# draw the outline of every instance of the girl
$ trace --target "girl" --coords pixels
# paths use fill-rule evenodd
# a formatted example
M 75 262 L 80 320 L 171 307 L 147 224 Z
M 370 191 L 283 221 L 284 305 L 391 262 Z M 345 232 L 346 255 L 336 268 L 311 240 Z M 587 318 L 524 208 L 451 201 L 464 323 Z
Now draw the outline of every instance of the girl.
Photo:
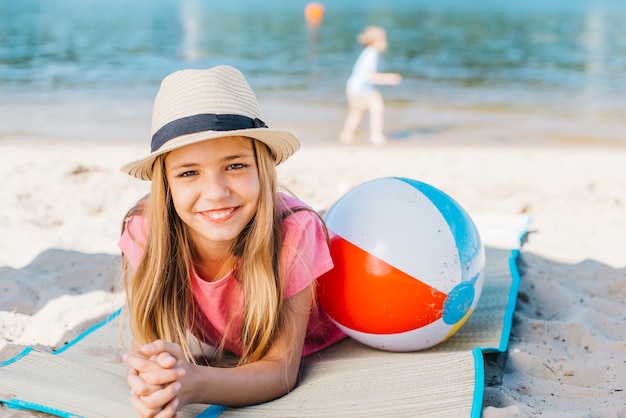
M 359 35 L 358 40 L 364 47 L 355 64 L 346 85 L 346 93 L 348 101 L 349 112 L 339 139 L 343 143 L 352 143 L 355 133 L 365 112 L 370 111 L 370 142 L 375 145 L 384 145 L 387 141 L 383 133 L 384 117 L 384 102 L 381 94 L 374 85 L 396 85 L 400 83 L 402 78 L 399 73 L 383 73 L 378 70 L 379 55 L 387 50 L 387 38 L 385 30 L 376 26 L 369 26 Z
M 137 204 L 127 215 L 119 245 L 123 254 L 125 285 L 133 339 L 133 352 L 123 355 L 129 369 L 127 381 L 131 389 L 131 403 L 138 416 L 170 417 L 186 403 L 201 403 L 240 406 L 267 401 L 284 395 L 295 386 L 302 356 L 315 352 L 346 337 L 317 306 L 315 298 L 315 280 L 332 267 L 323 224 L 313 211 L 295 198 L 278 192 L 275 166 L 291 156 L 299 147 L 299 141 L 289 133 L 267 128 L 262 119 L 254 94 L 240 72 L 232 67 L 221 66 L 206 70 L 187 70 L 176 72 L 165 78 L 155 100 L 153 115 L 151 154 L 123 167 L 122 171 L 144 180 L 151 180 L 151 193 Z M 215 347 L 220 355 L 232 353 L 237 356 L 236 367 L 217 367 L 194 357 L 201 342 Z

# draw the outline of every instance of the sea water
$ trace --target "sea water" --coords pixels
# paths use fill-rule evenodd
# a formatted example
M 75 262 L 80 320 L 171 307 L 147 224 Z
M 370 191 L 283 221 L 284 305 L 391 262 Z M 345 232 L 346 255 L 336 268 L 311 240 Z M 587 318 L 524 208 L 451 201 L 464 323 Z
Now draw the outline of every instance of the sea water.
M 151 101 L 163 76 L 182 68 L 205 68 L 225 63 L 240 68 L 257 93 L 335 104 L 345 102 L 344 84 L 361 49 L 355 38 L 366 25 L 380 25 L 388 31 L 389 48 L 382 58 L 381 70 L 402 73 L 403 81 L 400 88 L 384 87 L 384 96 L 390 103 L 441 102 L 452 105 L 505 107 L 519 105 L 556 107 L 615 115 L 626 113 L 626 3 L 622 0 L 428 0 L 336 0 L 324 2 L 325 16 L 318 28 L 307 25 L 304 17 L 304 0 L 24 0 L 0 2 L 0 103 L 43 102 L 82 96 Z

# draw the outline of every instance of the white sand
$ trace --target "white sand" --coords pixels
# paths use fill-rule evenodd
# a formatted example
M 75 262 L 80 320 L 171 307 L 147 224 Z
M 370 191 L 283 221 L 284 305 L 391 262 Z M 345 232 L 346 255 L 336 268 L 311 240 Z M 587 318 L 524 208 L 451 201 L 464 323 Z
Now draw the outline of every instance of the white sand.
M 330 141 L 305 142 L 302 150 L 279 169 L 282 183 L 317 209 L 327 208 L 338 196 L 352 186 L 372 178 L 384 176 L 406 176 L 430 183 L 451 195 L 471 213 L 526 214 L 532 218 L 531 230 L 519 260 L 522 280 L 508 354 L 487 358 L 484 417 L 537 416 L 626 416 L 626 182 L 626 147 L 463 145 L 431 141 L 395 141 L 387 147 L 371 147 L 367 145 L 341 146 Z M 7 138 L 0 142 L 0 174 L 3 200 L 0 211 L 0 347 L 8 349 L 17 344 L 37 344 L 56 347 L 121 304 L 113 289 L 118 259 L 116 244 L 124 212 L 148 190 L 148 184 L 125 176 L 117 170 L 124 162 L 144 152 L 148 145 L 134 143 L 44 142 Z M 14 414 L 0 408 L 0 414 Z

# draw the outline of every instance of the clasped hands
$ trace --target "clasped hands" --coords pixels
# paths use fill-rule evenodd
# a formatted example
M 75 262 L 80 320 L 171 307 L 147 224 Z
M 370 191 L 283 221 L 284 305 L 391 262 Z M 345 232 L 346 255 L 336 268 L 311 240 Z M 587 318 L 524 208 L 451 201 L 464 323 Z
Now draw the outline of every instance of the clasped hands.
M 139 347 L 139 353 L 124 353 L 123 360 L 129 368 L 126 379 L 131 391 L 131 404 L 138 417 L 147 418 L 162 418 L 175 417 L 178 407 L 185 404 L 181 401 L 181 389 L 190 364 L 186 360 L 182 348 L 178 345 L 160 340 Z

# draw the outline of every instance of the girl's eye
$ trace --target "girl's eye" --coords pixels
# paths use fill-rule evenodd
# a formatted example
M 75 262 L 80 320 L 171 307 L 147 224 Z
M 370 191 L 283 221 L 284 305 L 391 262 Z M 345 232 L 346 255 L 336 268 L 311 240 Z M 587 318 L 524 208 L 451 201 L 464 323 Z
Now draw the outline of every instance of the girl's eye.
M 228 165 L 226 169 L 229 170 L 234 170 L 241 169 L 246 167 L 246 165 L 242 163 L 234 163 L 236 164 L 232 164 Z
M 189 177 L 196 174 L 196 171 L 187 171 L 180 174 L 179 173 L 179 177 Z

